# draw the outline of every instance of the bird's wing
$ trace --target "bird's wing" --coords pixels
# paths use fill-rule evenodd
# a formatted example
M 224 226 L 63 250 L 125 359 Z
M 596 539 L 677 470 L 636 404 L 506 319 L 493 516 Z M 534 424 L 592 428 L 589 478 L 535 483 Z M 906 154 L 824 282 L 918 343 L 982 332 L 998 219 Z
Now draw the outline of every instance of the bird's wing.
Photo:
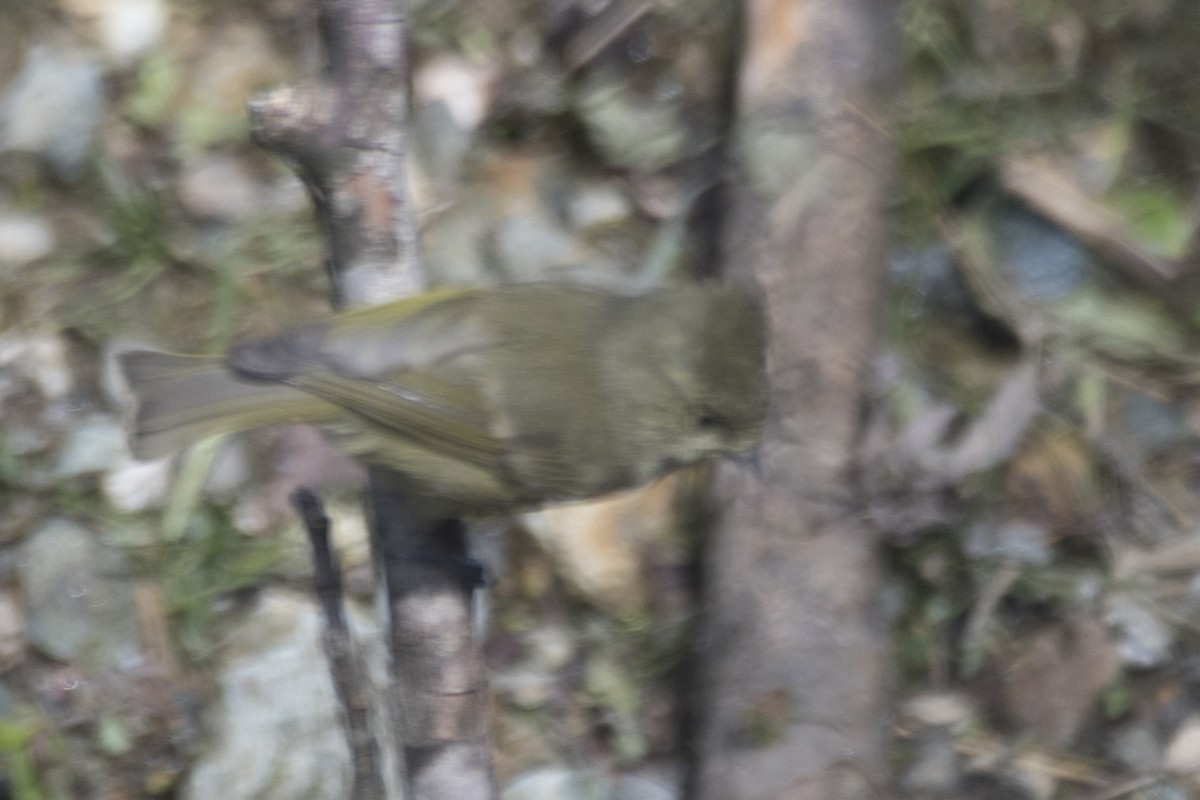
M 465 353 L 477 352 L 495 345 L 477 311 L 479 295 L 478 290 L 444 290 L 341 314 L 324 321 L 300 326 L 278 336 L 234 346 L 225 361 L 237 376 L 253 380 L 287 382 L 302 374 L 323 371 L 351 378 L 374 379 L 402 370 L 424 370 L 455 359 Z
M 446 365 L 457 371 L 463 368 L 458 362 L 463 357 L 501 345 L 479 314 L 479 292 L 475 290 L 447 290 L 340 315 L 330 320 L 320 347 L 320 360 L 332 373 L 353 378 L 382 378 L 403 371 L 437 372 Z
M 321 370 L 307 373 L 290 380 L 289 384 L 350 412 L 368 423 L 381 429 L 380 435 L 397 438 L 437 453 L 484 469 L 504 470 L 505 444 L 493 434 L 487 406 L 479 391 L 467 381 L 446 379 L 433 374 L 414 372 L 395 372 L 380 380 L 360 380 Z

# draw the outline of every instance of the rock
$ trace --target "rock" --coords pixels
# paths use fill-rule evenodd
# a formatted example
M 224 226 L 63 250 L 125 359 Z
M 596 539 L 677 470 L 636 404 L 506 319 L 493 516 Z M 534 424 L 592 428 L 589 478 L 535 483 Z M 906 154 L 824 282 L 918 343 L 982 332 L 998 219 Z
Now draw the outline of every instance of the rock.
M 243 437 L 231 436 L 223 439 L 217 448 L 205 479 L 204 490 L 207 495 L 219 500 L 227 500 L 237 496 L 251 483 L 252 470 Z
M 279 522 L 280 517 L 269 494 L 263 491 L 247 493 L 237 502 L 233 510 L 232 523 L 239 532 L 246 535 L 255 536 L 263 534 Z
M 5 674 L 12 668 L 25 660 L 26 644 L 26 631 L 25 614 L 15 593 L 10 590 L 0 590 L 0 674 Z M 4 714 L 0 709 L 0 717 Z
M 557 676 L 538 669 L 521 667 L 513 669 L 497 672 L 488 677 L 491 690 L 519 709 L 530 710 L 541 708 L 559 691 Z
M 965 550 L 973 559 L 993 558 L 1044 567 L 1051 562 L 1053 554 L 1050 541 L 1051 532 L 1046 524 L 1022 519 L 987 519 L 976 523 L 969 530 Z
M 98 20 L 100 37 L 108 53 L 118 61 L 125 61 L 148 51 L 158 43 L 168 20 L 168 8 L 163 0 L 108 0 L 101 4 L 101 12 Z
M 609 71 L 597 70 L 587 74 L 579 87 L 576 104 L 577 111 L 593 141 L 609 163 L 615 166 L 642 171 L 657 170 L 676 162 L 687 154 L 689 128 L 682 120 L 678 103 L 679 95 L 671 96 L 669 92 L 637 93 L 630 88 L 623 77 Z
M 1053 302 L 1065 299 L 1083 284 L 1096 269 L 1091 257 L 1079 241 L 1062 229 L 1023 209 L 1013 205 L 997 221 L 995 236 L 1001 260 L 1012 278 L 1016 289 L 1030 300 L 1037 302 Z
M 287 591 L 263 592 L 253 609 L 228 632 L 229 647 L 217 680 L 221 695 L 214 710 L 212 749 L 200 756 L 182 794 L 188 800 L 224 800 L 253 797 L 259 800 L 292 800 L 296 798 L 339 800 L 347 796 L 349 776 L 349 755 L 331 681 L 320 643 L 320 616 L 312 601 Z M 349 614 L 356 628 L 366 624 L 358 614 Z
M 54 232 L 49 222 L 40 216 L 8 211 L 0 212 L 0 267 L 19 267 L 43 258 L 52 252 L 56 244 Z
M 944 727 L 958 732 L 975 722 L 975 711 L 968 697 L 959 693 L 942 691 L 920 694 L 905 701 L 901 710 L 903 718 L 924 727 Z
M 106 415 L 93 414 L 79 422 L 69 430 L 66 441 L 60 451 L 55 470 L 58 477 L 69 477 L 106 471 L 127 460 L 128 452 L 124 428 L 118 421 Z
M 62 9 L 89 28 L 111 59 L 123 64 L 148 51 L 158 43 L 168 20 L 168 10 L 164 0 L 58 0 Z
M 627 221 L 632 213 L 632 205 L 629 199 L 616 185 L 607 183 L 589 183 L 578 188 L 569 199 L 567 212 L 571 224 L 575 230 L 585 232 L 596 229 L 612 226 Z
M 15 694 L 9 686 L 0 681 L 0 718 L 5 717 L 9 717 L 17 711 L 19 703 Z
M 516 776 L 501 792 L 501 800 L 601 800 L 610 796 L 612 783 L 611 779 L 597 772 L 573 770 L 561 767 L 541 767 Z
M 898 248 L 891 258 L 889 266 L 889 280 L 906 290 L 900 296 L 902 300 L 897 311 L 914 321 L 931 312 L 950 317 L 971 315 L 972 302 L 966 286 L 955 264 L 954 255 L 946 244 L 939 242 L 919 249 Z
M 446 103 L 439 100 L 423 104 L 414 110 L 411 126 L 412 163 L 417 185 L 415 196 L 421 206 L 446 204 L 446 198 L 454 194 L 464 162 L 473 140 L 471 134 L 456 123 L 451 110 Z
M 1106 749 L 1111 759 L 1133 773 L 1148 774 L 1158 769 L 1163 759 L 1163 745 L 1151 724 L 1135 723 L 1116 731 Z
M 0 150 L 33 152 L 43 155 L 60 176 L 71 179 L 78 174 L 87 157 L 99 123 L 104 103 L 102 73 L 98 64 L 76 49 L 40 44 L 31 47 L 24 65 L 0 104 Z
M 607 800 L 676 800 L 681 797 L 682 781 L 680 775 L 681 771 L 677 769 L 668 773 L 664 770 L 654 770 L 644 769 L 637 773 L 625 774 L 616 778 L 615 785 Z
M 465 194 L 442 213 L 432 217 L 422 240 L 423 260 L 432 280 L 438 285 L 467 286 L 495 283 L 497 279 L 485 262 L 482 244 L 496 219 L 497 208 L 485 194 Z
M 1200 773 L 1200 716 L 1194 715 L 1183 722 L 1170 741 L 1164 754 L 1162 766 L 1164 770 L 1176 773 Z
M 442 55 L 431 59 L 418 68 L 413 78 L 414 110 L 412 124 L 412 142 L 419 172 L 427 176 L 439 198 L 453 192 L 458 185 L 462 164 L 473 142 L 475 132 L 486 117 L 491 104 L 495 68 L 475 65 L 461 58 Z
M 532 666 L 539 671 L 549 673 L 564 667 L 574 658 L 576 650 L 575 643 L 568 630 L 558 625 L 542 625 L 527 632 L 522 638 L 528 650 L 529 659 Z
M 51 333 L 30 333 L 14 330 L 0 336 L 0 420 L 0 448 L 11 458 L 17 459 L 6 472 L 9 482 L 27 489 L 48 489 L 57 478 L 49 459 L 39 456 L 51 452 L 75 421 L 68 393 L 73 383 L 73 377 L 66 364 L 66 348 L 61 338 Z
M 1189 428 L 1179 409 L 1143 392 L 1129 391 L 1124 394 L 1121 405 L 1121 421 L 1141 449 L 1150 457 L 1161 455 L 1175 445 L 1193 440 L 1195 435 Z
M 50 657 L 63 661 L 83 660 L 98 668 L 131 668 L 142 662 L 138 616 L 130 583 L 121 577 L 128 572 L 120 553 L 99 543 L 92 533 L 73 521 L 61 518 L 49 520 L 23 543 L 20 575 L 28 616 L 28 636 L 32 645 Z
M 0 419 L 5 420 L 0 427 L 0 446 L 11 457 L 32 455 L 50 450 L 74 421 L 68 394 L 74 382 L 73 376 L 66 362 L 66 346 L 61 337 L 49 332 L 27 332 L 14 330 L 0 335 Z M 54 480 L 54 473 L 45 459 L 26 459 L 17 470 L 10 470 L 10 477 L 21 486 L 28 488 L 47 488 Z
M 532 211 L 525 213 L 512 213 L 501 219 L 494 228 L 491 244 L 491 256 L 506 282 L 525 282 L 554 279 L 556 273 L 567 271 L 581 259 L 577 241 L 572 235 L 542 213 Z
M 172 457 L 166 457 L 149 461 L 123 460 L 109 470 L 103 477 L 101 488 L 108 502 L 117 510 L 128 513 L 134 513 L 160 507 L 164 504 L 170 487 Z
M 592 602 L 611 613 L 618 615 L 632 613 L 644 605 L 647 595 L 640 559 L 642 545 L 669 530 L 672 524 L 677 479 L 668 477 L 647 487 L 589 502 L 558 506 L 527 514 L 522 517 L 523 523 L 532 535 L 554 560 L 557 568 L 568 582 Z
M 245 220 L 261 212 L 263 190 L 238 159 L 223 155 L 212 155 L 202 159 L 185 170 L 180 179 L 179 194 L 183 206 L 193 215 L 201 219 L 227 221 Z
M 168 20 L 169 12 L 165 0 L 59 0 L 59 5 L 77 21 L 87 26 L 111 58 L 119 63 L 124 63 L 148 51 L 158 43 Z
M 413 79 L 414 98 L 420 103 L 440 103 L 447 109 L 454 124 L 461 130 L 471 131 L 478 127 L 486 117 L 491 101 L 491 91 L 495 76 L 494 68 L 475 65 L 461 58 L 444 55 L 440 55 L 420 65 Z
M 961 777 L 958 767 L 958 757 L 954 750 L 953 736 L 946 729 L 927 732 L 917 743 L 916 757 L 901 777 L 900 784 L 906 796 L 923 796 L 926 792 L 937 796 L 951 796 Z
M 495 100 L 498 116 L 511 115 L 520 121 L 536 126 L 539 121 L 559 115 L 569 111 L 570 99 L 567 85 L 569 81 L 565 71 L 550 60 L 535 55 L 532 61 L 525 64 L 522 69 L 515 69 L 508 72 L 498 87 L 500 94 Z M 541 40 L 541 34 L 531 33 L 527 41 Z M 540 41 L 536 41 L 534 46 L 540 49 Z
M 1128 665 L 1143 668 L 1160 665 L 1167 659 L 1174 637 L 1171 629 L 1156 616 L 1133 598 L 1123 594 L 1116 594 L 1109 599 L 1105 620 L 1118 634 L 1118 651 L 1123 662 Z
M 11 331 L 6 334 L 0 334 L 0 403 L 5 399 L 6 394 L 17 389 L 15 383 L 26 378 L 33 382 L 44 398 L 51 400 L 63 399 L 73 386 L 73 376 L 67 364 L 66 344 L 62 337 L 53 332 L 25 333 Z
M 311 213 L 310 199 L 302 181 L 295 174 L 288 172 L 276 177 L 260 187 L 261 212 L 276 215 L 300 216 L 307 220 L 307 215 Z
M 1148 800 L 1196 800 L 1196 787 L 1194 779 L 1189 787 L 1182 782 L 1163 779 L 1156 782 L 1153 787 L 1153 793 Z M 1142 800 L 1135 795 L 1136 800 Z

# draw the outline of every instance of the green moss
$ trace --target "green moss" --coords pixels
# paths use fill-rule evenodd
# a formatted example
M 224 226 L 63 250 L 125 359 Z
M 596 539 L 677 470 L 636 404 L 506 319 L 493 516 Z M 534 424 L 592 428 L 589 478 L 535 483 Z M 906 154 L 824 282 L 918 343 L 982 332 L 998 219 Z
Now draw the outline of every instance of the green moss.
M 1135 699 L 1134 694 L 1129 685 L 1125 680 L 1119 678 L 1105 689 L 1102 696 L 1102 703 L 1106 719 L 1118 719 L 1126 715 L 1132 710 Z
M 176 131 L 176 143 L 180 157 L 186 160 L 195 157 L 201 153 L 218 145 L 229 143 L 244 143 L 249 136 L 249 120 L 243 109 L 230 110 L 217 107 L 195 104 L 181 109 L 178 116 Z
M 22 709 L 15 713 L 8 713 L 0 717 L 0 774 L 8 776 L 8 789 L 13 800 L 53 800 L 55 796 L 45 785 L 36 765 L 35 749 L 44 750 L 47 736 L 51 736 L 51 731 L 35 713 L 26 709 Z M 49 743 L 58 750 L 58 743 L 52 738 Z
M 182 538 L 176 542 L 161 543 L 149 571 L 156 576 L 165 593 L 168 612 L 175 618 L 177 638 L 191 657 L 202 659 L 210 654 L 209 630 L 214 617 L 214 601 L 223 595 L 260 584 L 279 566 L 284 555 L 282 542 L 276 538 L 252 538 L 244 536 L 233 527 L 229 509 L 207 503 L 196 507 L 187 519 Z
M 1131 226 L 1139 241 L 1153 252 L 1168 258 L 1180 258 L 1185 256 L 1195 230 L 1194 211 L 1173 187 L 1158 181 L 1143 181 L 1138 186 L 1118 187 L 1108 198 L 1109 203 Z
M 182 70 L 172 54 L 165 51 L 149 54 L 140 64 L 135 87 L 127 96 L 123 105 L 124 112 L 131 120 L 148 127 L 158 127 L 167 122 L 175 111 L 183 84 Z

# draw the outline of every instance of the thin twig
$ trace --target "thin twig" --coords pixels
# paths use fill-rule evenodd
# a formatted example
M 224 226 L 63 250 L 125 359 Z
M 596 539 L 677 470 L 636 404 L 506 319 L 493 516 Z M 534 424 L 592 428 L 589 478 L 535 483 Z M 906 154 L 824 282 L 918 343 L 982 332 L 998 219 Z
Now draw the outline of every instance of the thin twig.
M 356 800 L 382 800 L 385 796 L 378 746 L 371 731 L 368 684 L 361 656 L 357 651 L 347 626 L 343 608 L 343 590 L 338 564 L 329 542 L 329 520 L 318 497 L 309 489 L 301 487 L 292 495 L 292 502 L 301 518 L 309 538 L 314 568 L 314 588 L 324 616 L 322 643 L 337 696 L 343 709 L 348 744 L 351 752 L 352 786 L 350 797 Z

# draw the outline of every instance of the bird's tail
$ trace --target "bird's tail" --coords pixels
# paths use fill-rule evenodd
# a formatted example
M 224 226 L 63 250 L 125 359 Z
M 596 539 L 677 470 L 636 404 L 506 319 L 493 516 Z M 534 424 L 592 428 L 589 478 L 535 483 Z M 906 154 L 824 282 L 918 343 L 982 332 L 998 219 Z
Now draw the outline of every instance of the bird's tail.
M 336 409 L 327 403 L 286 385 L 239 379 L 230 372 L 221 357 L 187 356 L 148 351 L 132 351 L 119 355 L 120 364 L 137 402 L 130 433 L 130 444 L 135 457 L 142 459 L 159 457 L 184 448 L 207 436 L 275 423 L 317 421 L 334 415 Z

